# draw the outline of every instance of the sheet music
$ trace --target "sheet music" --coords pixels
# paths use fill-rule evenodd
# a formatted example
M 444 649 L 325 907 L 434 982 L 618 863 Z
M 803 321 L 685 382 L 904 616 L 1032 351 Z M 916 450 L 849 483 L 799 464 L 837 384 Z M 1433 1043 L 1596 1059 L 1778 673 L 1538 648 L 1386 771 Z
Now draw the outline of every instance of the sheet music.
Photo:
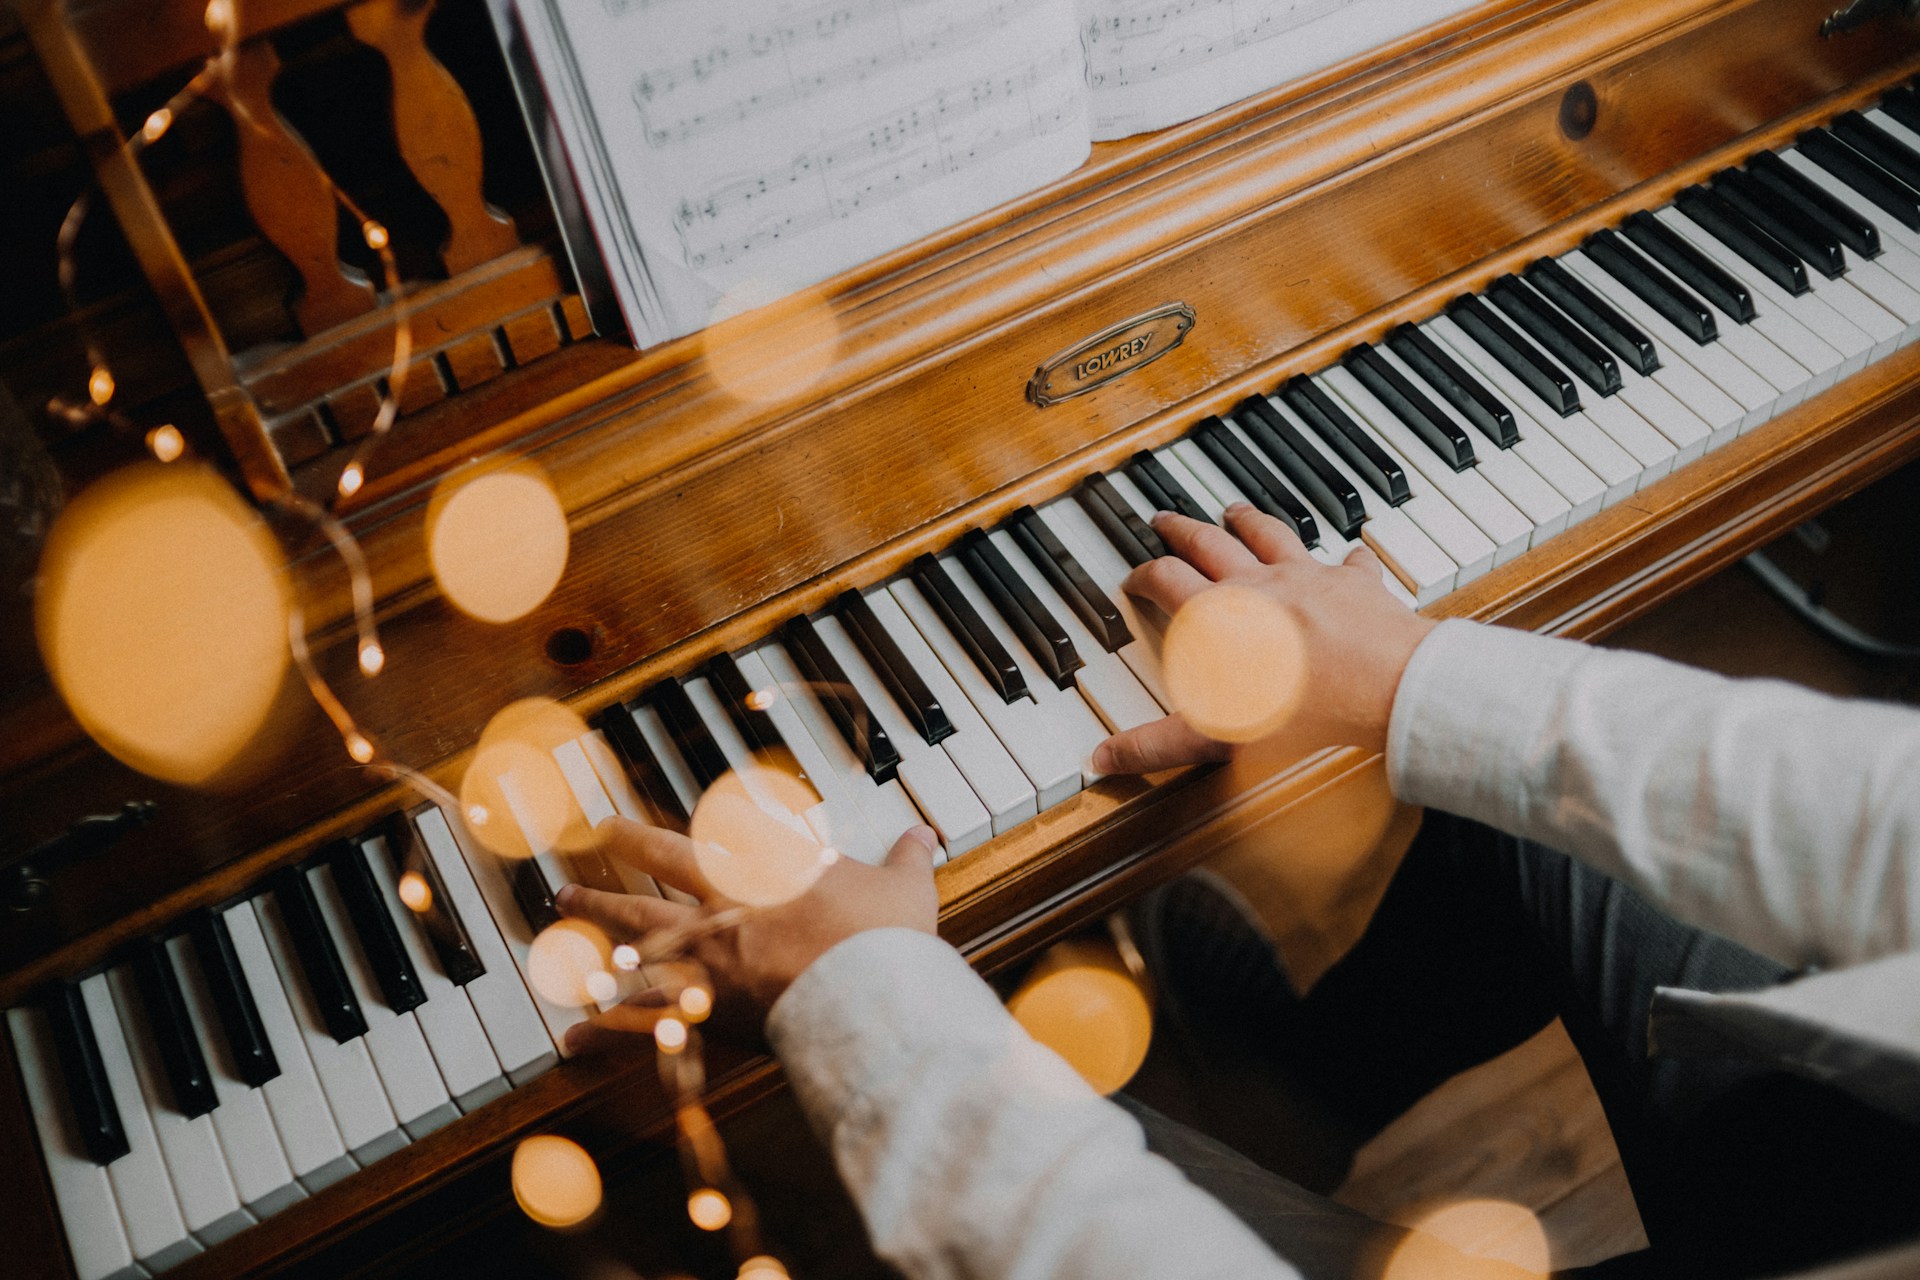
M 699 329 L 723 292 L 744 288 L 763 298 L 788 293 L 1004 202 L 1075 169 L 1088 155 L 1088 98 L 1073 5 L 1059 0 L 523 0 L 520 15 L 549 95 L 572 99 L 554 113 L 587 203 L 603 211 L 594 228 L 603 255 L 634 296 L 629 323 L 642 343 Z
M 1092 98 L 1092 136 L 1096 141 L 1119 138 L 1185 121 L 1317 70 L 1473 7 L 1481 0 L 1081 0 L 1081 41 Z

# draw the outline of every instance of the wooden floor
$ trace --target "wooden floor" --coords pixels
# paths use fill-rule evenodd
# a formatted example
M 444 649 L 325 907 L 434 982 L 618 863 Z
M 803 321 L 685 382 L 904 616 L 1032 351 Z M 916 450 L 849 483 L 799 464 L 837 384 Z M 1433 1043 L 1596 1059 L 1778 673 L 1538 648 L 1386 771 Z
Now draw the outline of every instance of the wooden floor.
M 1524 1264 L 1537 1263 L 1539 1243 L 1524 1215 L 1486 1214 L 1433 1218 L 1435 1208 L 1478 1199 L 1518 1204 L 1536 1216 L 1555 1268 L 1582 1265 L 1644 1246 L 1644 1234 L 1597 1099 L 1565 1032 L 1557 1022 L 1503 1057 L 1451 1080 L 1358 1150 L 1340 1180 L 1335 1198 L 1384 1220 L 1434 1229 L 1464 1251 Z M 1862 659 L 1820 635 L 1764 588 L 1755 575 L 1738 565 L 1609 637 L 1608 645 L 1650 652 L 1731 675 L 1783 677 L 1834 694 L 1920 702 L 1920 665 Z M 1822 517 L 1819 530 L 1781 540 L 1768 552 L 1800 581 L 1817 584 L 1826 604 L 1858 625 L 1882 635 L 1920 637 L 1920 474 L 1900 474 Z M 1297 906 L 1275 890 L 1256 855 L 1230 854 L 1218 866 L 1272 922 L 1283 946 L 1299 931 Z M 1249 1154 L 1290 1161 L 1300 1180 L 1339 1175 L 1339 1158 L 1304 1161 L 1296 1151 Z M 1303 960 L 1311 978 L 1354 931 L 1350 921 Z M 1227 1105 L 1256 1115 L 1274 1104 L 1242 1099 Z

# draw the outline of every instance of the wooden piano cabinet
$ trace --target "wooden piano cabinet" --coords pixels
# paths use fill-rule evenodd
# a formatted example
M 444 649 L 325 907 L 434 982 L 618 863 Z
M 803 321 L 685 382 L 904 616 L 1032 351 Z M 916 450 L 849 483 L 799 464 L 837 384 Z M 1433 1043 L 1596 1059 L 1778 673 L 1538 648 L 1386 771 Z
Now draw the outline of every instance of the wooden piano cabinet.
M 1083 171 L 988 216 L 849 273 L 754 328 L 776 372 L 817 354 L 782 345 L 827 315 L 840 340 L 817 378 L 774 405 L 734 398 L 716 377 L 705 343 L 739 340 L 739 326 L 636 353 L 590 338 L 420 417 L 480 406 L 486 423 L 463 442 L 389 460 L 349 516 L 374 565 L 388 670 L 370 686 L 356 680 L 338 576 L 318 557 L 295 566 L 321 617 L 319 661 L 391 753 L 454 782 L 482 723 L 511 698 L 544 694 L 590 712 L 773 631 L 783 619 L 900 571 L 912 558 L 1183 432 L 1196 420 L 1545 254 L 1914 74 L 1920 35 L 1901 23 L 1821 42 L 1824 0 L 1522 0 L 1490 6 L 1387 50 L 1164 133 L 1100 146 Z M 353 765 L 310 709 L 265 782 L 234 794 L 194 794 L 140 780 L 83 741 L 49 695 L 0 717 L 0 829 L 24 846 L 131 798 L 159 799 L 160 814 L 96 865 L 58 879 L 50 908 L 0 924 L 0 1004 L 102 963 L 129 942 L 405 805 L 405 794 Z M 1598 635 L 1920 453 L 1920 352 L 1909 347 L 1444 599 L 1432 611 L 1578 636 Z M 1356 752 L 1331 752 L 1282 770 L 1227 768 L 1104 783 L 939 871 L 943 930 L 982 969 L 997 970 L 1369 767 Z M 175 1275 L 212 1278 L 294 1270 L 319 1275 L 369 1242 L 415 1234 L 449 1197 L 505 1194 L 504 1159 L 517 1136 L 554 1127 L 608 1134 L 602 1154 L 659 1140 L 670 1117 L 645 1061 L 573 1062 L 183 1266 Z M 433 590 L 420 542 L 433 484 L 481 451 L 530 456 L 549 473 L 570 515 L 570 569 L 552 598 L 519 623 L 487 628 L 457 615 Z M 1090 394 L 1041 410 L 1022 396 L 1035 365 L 1098 330 L 1169 300 L 1193 305 L 1199 324 L 1179 350 Z M 716 1104 L 742 1106 L 777 1084 L 771 1065 L 744 1053 L 720 1061 Z M 1576 140 L 1561 129 L 1562 100 L 1582 83 L 1597 103 L 1592 130 Z M 591 652 L 569 665 L 548 657 L 548 637 L 566 627 L 585 634 Z M 24 1131 L 17 1093 L 0 1092 L 0 1137 Z M 63 1275 L 64 1258 L 35 1256 L 31 1274 Z

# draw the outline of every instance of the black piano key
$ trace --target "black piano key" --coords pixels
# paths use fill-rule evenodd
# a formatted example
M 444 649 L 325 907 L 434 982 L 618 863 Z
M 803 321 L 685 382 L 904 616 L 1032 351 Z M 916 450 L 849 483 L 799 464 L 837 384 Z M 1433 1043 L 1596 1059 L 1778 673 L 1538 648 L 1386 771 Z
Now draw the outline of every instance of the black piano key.
M 1131 508 L 1102 473 L 1095 473 L 1086 480 L 1075 495 L 1076 500 L 1111 544 L 1115 547 L 1130 566 L 1138 567 L 1164 553 L 1164 547 L 1152 530 Z M 1148 539 L 1159 551 L 1150 549 Z
M 1132 457 L 1125 466 L 1126 472 L 1157 510 L 1169 511 L 1205 523 L 1211 521 L 1207 513 L 1169 471 L 1159 457 L 1144 449 Z M 1150 551 L 1159 541 L 1155 534 L 1155 543 L 1143 543 Z M 1163 546 L 1155 555 L 1165 554 Z
M 127 1154 L 130 1148 L 78 984 L 62 983 L 51 990 L 43 1005 L 81 1141 L 91 1159 L 104 1166 Z
M 1882 99 L 1880 106 L 1892 118 L 1911 130 L 1920 131 L 1920 94 L 1911 85 L 1899 87 L 1891 91 Z
M 1920 189 L 1920 153 L 1857 111 L 1848 111 L 1832 120 L 1828 126 L 1834 134 L 1886 171 L 1911 188 Z
M 210 1071 L 188 1013 L 179 980 L 163 942 L 149 937 L 136 944 L 129 958 L 147 1028 L 159 1053 L 176 1108 L 189 1118 L 208 1114 L 218 1106 Z
M 1510 408 L 1475 375 L 1468 371 L 1425 332 L 1413 324 L 1402 324 L 1387 335 L 1386 342 L 1390 349 L 1412 368 L 1443 398 L 1495 445 L 1503 450 L 1519 442 L 1517 423 Z
M 1463 471 L 1476 464 L 1470 437 L 1425 395 L 1368 344 L 1363 343 L 1350 350 L 1342 359 L 1343 365 L 1439 458 L 1455 471 Z
M 1411 498 L 1410 488 L 1401 464 L 1356 423 L 1349 414 L 1309 378 L 1303 375 L 1294 377 L 1277 392 L 1292 410 L 1371 487 L 1388 505 L 1398 505 Z
M 1804 265 L 1793 252 L 1759 227 L 1721 196 L 1704 187 L 1691 187 L 1678 192 L 1674 204 L 1679 211 L 1789 294 L 1804 294 L 1810 290 Z
M 1474 340 L 1562 417 L 1580 410 L 1579 394 L 1574 379 L 1507 323 L 1482 299 L 1470 296 L 1457 299 L 1447 307 L 1448 315 Z
M 398 1013 L 409 1012 L 427 1001 L 424 987 L 399 934 L 397 924 L 388 908 L 362 846 L 350 841 L 335 849 L 329 860 L 334 882 L 346 907 L 349 921 L 389 1008 Z
M 1006 524 L 1012 538 L 1101 645 L 1110 654 L 1134 640 L 1119 609 L 1031 506 L 1015 511 Z
M 1595 392 L 1603 396 L 1616 394 L 1623 384 L 1617 363 L 1607 351 L 1570 321 L 1529 286 L 1510 275 L 1494 281 L 1486 293 L 1518 328 L 1574 373 Z
M 1358 490 L 1291 421 L 1281 414 L 1265 396 L 1246 397 L 1236 408 L 1234 416 L 1248 436 L 1313 505 L 1321 516 L 1331 521 L 1343 538 L 1355 539 L 1367 516 Z
M 675 678 L 669 677 L 661 680 L 643 696 L 657 710 L 675 746 L 693 774 L 697 784 L 703 792 L 711 787 L 730 770 L 724 754 L 714 741 L 684 689 Z
M 834 612 L 910 723 L 926 743 L 933 746 L 956 732 L 947 713 L 924 680 L 874 614 L 864 594 L 850 589 L 835 600 Z
M 712 658 L 702 671 L 729 718 L 753 753 L 769 766 L 813 785 L 802 764 L 763 705 L 758 705 L 757 694 L 731 655 L 721 654 Z
M 1592 234 L 1582 247 L 1589 258 L 1700 345 L 1718 340 L 1717 323 L 1710 307 L 1641 253 L 1613 230 L 1601 230 Z
M 922 554 L 913 562 L 911 573 L 914 582 L 971 659 L 982 676 L 1006 703 L 1030 696 L 1023 673 L 1015 661 L 934 556 Z
M 333 939 L 328 932 L 303 869 L 289 866 L 274 874 L 270 886 L 291 939 L 307 987 L 330 1034 L 341 1044 L 366 1034 L 367 1027 L 363 1012 L 352 988 Z M 514 865 L 532 867 L 531 859 L 520 859 Z
M 1317 524 L 1310 512 L 1218 417 L 1209 417 L 1196 426 L 1191 434 L 1199 446 L 1257 509 L 1288 524 L 1307 547 L 1318 546 Z
M 1796 141 L 1797 149 L 1811 161 L 1911 230 L 1920 231 L 1920 194 L 1824 129 L 1814 129 L 1802 134 Z
M 388 856 L 397 879 L 410 873 L 420 876 L 428 891 L 424 910 L 409 909 L 420 922 L 446 977 L 455 985 L 464 985 L 485 974 L 486 968 L 434 862 L 406 813 L 392 814 L 382 828 Z
M 782 628 L 781 639 L 795 663 L 808 680 L 842 736 L 874 781 L 883 783 L 896 778 L 900 762 L 898 750 L 807 617 L 801 615 L 790 619 Z
M 988 599 L 1050 679 L 1063 690 L 1073 687 L 1073 674 L 1085 664 L 1066 632 L 1008 563 L 984 531 L 974 530 L 963 538 L 960 549 L 960 559 Z
M 1613 306 L 1557 262 L 1543 258 L 1529 265 L 1524 274 L 1531 284 L 1630 367 L 1643 376 L 1650 376 L 1660 368 L 1659 356 L 1653 340 Z
M 1796 254 L 1801 260 L 1831 279 L 1843 275 L 1848 270 L 1843 247 L 1838 234 L 1749 173 L 1739 170 L 1727 170 L 1713 176 L 1710 183 L 1713 189 L 1754 223 Z
M 1868 258 L 1878 257 L 1882 251 L 1879 232 L 1874 223 L 1844 201 L 1837 198 L 1772 152 L 1762 152 L 1747 160 L 1747 171 L 1778 196 L 1788 201 L 1836 235 L 1845 246 Z
M 613 749 L 637 795 L 646 809 L 649 823 L 667 830 L 685 831 L 690 817 L 626 706 L 617 703 L 601 712 L 594 722 Z
M 189 926 L 189 935 L 238 1078 L 258 1089 L 280 1074 L 280 1067 L 236 953 L 223 915 L 209 911 L 196 914 Z
M 555 887 L 549 884 L 537 860 L 528 857 L 507 860 L 509 884 L 512 896 L 531 932 L 536 935 L 560 921 L 561 916 L 553 897 Z
M 1749 290 L 1694 246 L 1646 211 L 1638 211 L 1628 216 L 1621 226 L 1626 238 L 1676 277 L 1686 287 L 1698 293 L 1724 314 L 1742 324 L 1751 322 L 1756 315 Z

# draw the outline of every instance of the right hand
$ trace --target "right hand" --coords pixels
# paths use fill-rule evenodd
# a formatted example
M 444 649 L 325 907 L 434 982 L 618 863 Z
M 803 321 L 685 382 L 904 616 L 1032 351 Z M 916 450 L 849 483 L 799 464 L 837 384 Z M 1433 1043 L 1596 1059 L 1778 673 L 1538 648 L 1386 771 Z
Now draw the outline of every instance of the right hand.
M 1152 526 L 1172 553 L 1136 568 L 1123 585 L 1128 594 L 1156 605 L 1169 616 L 1215 584 L 1233 583 L 1269 594 L 1287 606 L 1301 627 L 1309 693 L 1299 713 L 1277 736 L 1305 751 L 1331 745 L 1352 745 L 1383 753 L 1394 696 L 1412 652 L 1436 623 L 1413 612 L 1384 588 L 1381 560 L 1363 544 L 1338 567 L 1316 561 L 1288 525 L 1242 502 L 1227 509 L 1225 529 L 1172 513 L 1158 514 Z M 1231 757 L 1234 749 L 1199 732 L 1176 714 L 1109 737 L 1095 752 L 1092 766 L 1105 773 L 1143 773 Z

